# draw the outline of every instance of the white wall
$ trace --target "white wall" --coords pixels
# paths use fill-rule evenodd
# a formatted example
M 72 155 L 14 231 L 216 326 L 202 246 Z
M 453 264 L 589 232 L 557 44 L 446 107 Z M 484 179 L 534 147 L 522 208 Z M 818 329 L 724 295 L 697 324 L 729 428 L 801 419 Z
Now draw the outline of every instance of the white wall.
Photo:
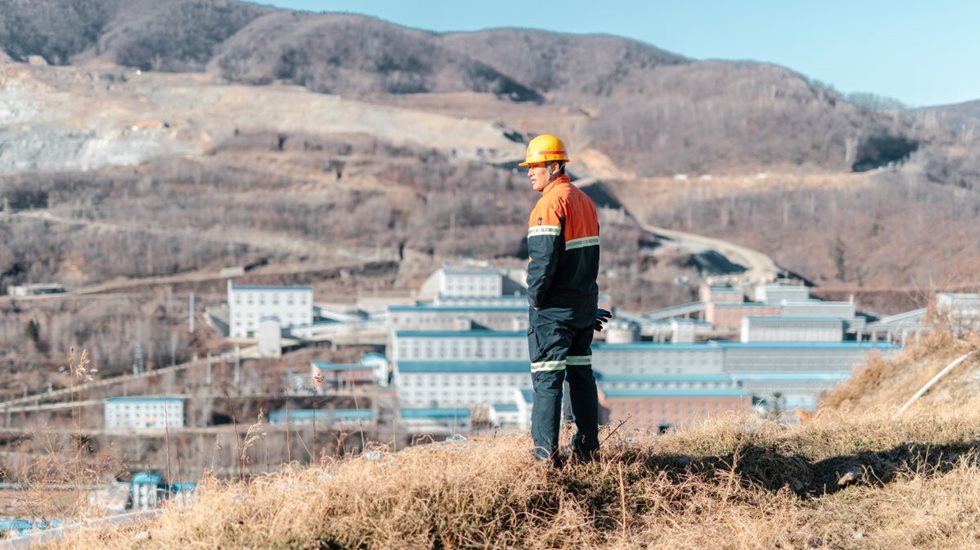
M 119 400 L 110 399 L 105 401 L 105 425 L 106 429 L 121 428 L 152 428 L 163 429 L 167 427 L 175 428 L 184 426 L 184 400 L 166 399 L 168 400 L 150 398 L 143 400 L 136 398 L 124 398 Z
M 234 338 L 256 337 L 259 321 L 265 318 L 276 318 L 283 328 L 310 325 L 313 319 L 313 292 L 311 287 L 235 286 L 229 281 L 228 289 L 229 320 L 230 336 Z
M 463 332 L 460 336 L 406 337 L 395 333 L 392 342 L 393 349 L 387 354 L 397 361 L 414 360 L 530 360 L 527 340 L 525 336 L 490 337 L 486 336 L 477 337 L 467 336 Z

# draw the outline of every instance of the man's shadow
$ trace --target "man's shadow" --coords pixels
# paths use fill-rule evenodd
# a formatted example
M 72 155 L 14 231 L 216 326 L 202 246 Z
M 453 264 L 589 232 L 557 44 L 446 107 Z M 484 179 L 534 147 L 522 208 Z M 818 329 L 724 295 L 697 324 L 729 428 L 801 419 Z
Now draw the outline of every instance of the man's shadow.
M 869 486 L 883 486 L 905 475 L 914 475 L 930 477 L 944 474 L 963 464 L 980 465 L 980 439 L 969 442 L 944 444 L 940 445 L 912 442 L 899 445 L 883 451 L 864 451 L 812 461 L 801 454 L 788 454 L 776 448 L 750 444 L 739 447 L 734 453 L 722 456 L 695 457 L 658 454 L 654 447 L 648 450 L 628 448 L 608 458 L 629 465 L 637 465 L 653 474 L 664 472 L 669 478 L 680 481 L 693 476 L 707 480 L 721 473 L 729 473 L 737 476 L 744 487 L 756 486 L 775 492 L 787 487 L 800 498 L 811 498 L 832 494 L 854 484 Z

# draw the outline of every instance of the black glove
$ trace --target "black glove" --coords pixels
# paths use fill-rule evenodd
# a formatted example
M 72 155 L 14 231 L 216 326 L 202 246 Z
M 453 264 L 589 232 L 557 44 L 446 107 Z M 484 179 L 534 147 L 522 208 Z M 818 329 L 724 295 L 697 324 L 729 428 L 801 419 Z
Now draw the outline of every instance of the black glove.
M 594 330 L 598 332 L 602 331 L 604 327 L 604 323 L 608 322 L 612 317 L 612 313 L 609 311 L 601 308 L 596 310 L 595 314 L 594 323 Z

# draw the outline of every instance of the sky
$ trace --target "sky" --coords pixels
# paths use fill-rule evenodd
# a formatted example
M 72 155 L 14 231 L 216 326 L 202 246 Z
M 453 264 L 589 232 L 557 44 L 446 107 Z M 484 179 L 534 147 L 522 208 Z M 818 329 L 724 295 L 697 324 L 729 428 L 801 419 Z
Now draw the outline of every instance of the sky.
M 894 98 L 910 106 L 940 105 L 980 99 L 980 2 L 969 0 L 936 0 L 929 2 L 906 0 L 686 0 L 627 0 L 540 2 L 509 0 L 260 0 L 256 3 L 317 12 L 350 12 L 373 16 L 401 25 L 432 31 L 471 31 L 497 27 L 521 27 L 580 34 L 599 33 L 628 37 L 695 59 L 753 60 L 776 63 L 830 85 L 842 93 L 867 92 Z

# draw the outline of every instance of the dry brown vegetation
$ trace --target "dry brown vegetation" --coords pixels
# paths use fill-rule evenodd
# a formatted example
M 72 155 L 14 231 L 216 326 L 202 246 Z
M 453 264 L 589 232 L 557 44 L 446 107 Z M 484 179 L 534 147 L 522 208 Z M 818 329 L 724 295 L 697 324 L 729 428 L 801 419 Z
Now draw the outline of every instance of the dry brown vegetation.
M 975 273 L 980 269 L 978 241 L 968 236 L 976 231 L 980 202 L 980 192 L 930 183 L 905 170 L 883 172 L 873 175 L 846 175 L 767 174 L 764 179 L 715 177 L 710 180 L 648 180 L 641 182 L 614 182 L 609 185 L 624 204 L 630 204 L 636 216 L 650 224 L 726 239 L 767 253 L 781 266 L 820 285 L 848 289 L 836 298 L 846 300 L 849 293 L 886 291 L 884 297 L 858 296 L 859 305 L 884 313 L 894 313 L 923 305 L 936 290 L 955 289 L 976 283 Z
M 843 411 L 865 412 L 871 410 L 897 409 L 946 366 L 959 357 L 971 351 L 980 351 L 980 335 L 971 332 L 958 337 L 946 326 L 909 342 L 908 346 L 899 356 L 891 358 L 872 356 L 866 365 L 849 380 L 827 394 L 821 402 L 821 407 Z M 960 409 L 965 407 L 971 408 L 980 403 L 980 360 L 974 355 L 945 376 L 943 380 L 916 402 L 910 411 L 934 408 Z
M 115 531 L 90 530 L 59 544 L 65 548 L 276 547 L 310 548 L 387 547 L 527 547 L 531 548 L 632 547 L 679 548 L 959 548 L 973 546 L 980 540 L 974 527 L 980 518 L 980 469 L 977 458 L 977 410 L 919 414 L 895 423 L 883 417 L 822 414 L 804 427 L 786 428 L 767 421 L 728 418 L 662 437 L 620 432 L 608 433 L 602 461 L 590 465 L 570 464 L 554 469 L 532 461 L 528 438 L 506 437 L 487 442 L 439 443 L 391 454 L 381 450 L 375 460 L 360 458 L 327 463 L 311 468 L 290 467 L 242 482 L 208 481 L 199 491 L 194 504 L 169 506 L 159 519 Z

